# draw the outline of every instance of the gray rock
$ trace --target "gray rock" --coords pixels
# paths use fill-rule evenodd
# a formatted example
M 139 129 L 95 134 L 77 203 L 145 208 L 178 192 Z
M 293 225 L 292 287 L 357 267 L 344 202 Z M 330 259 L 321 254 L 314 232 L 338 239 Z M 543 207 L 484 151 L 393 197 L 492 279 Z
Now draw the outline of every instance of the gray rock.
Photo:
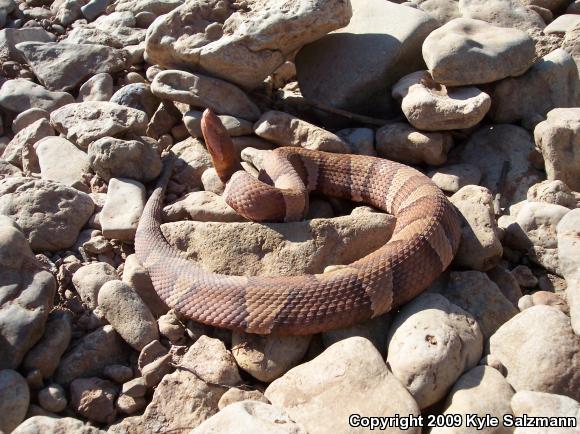
M 113 79 L 111 75 L 107 73 L 98 73 L 90 78 L 80 87 L 77 102 L 96 101 L 109 101 L 113 94 Z
M 40 168 L 41 178 L 47 180 L 54 181 L 77 189 L 89 193 L 89 188 L 85 183 L 85 175 L 89 173 L 90 167 L 89 158 L 86 153 L 82 151 L 69 141 L 61 137 L 46 137 L 36 143 L 35 148 Z
M 530 31 L 535 32 L 539 32 L 545 28 L 545 23 L 538 13 L 528 8 L 518 0 L 459 0 L 459 11 L 463 17 L 485 21 L 491 24 L 504 28 L 515 28 L 526 32 Z
M 389 334 L 390 339 L 387 355 L 387 361 L 395 377 L 410 391 L 420 408 L 426 408 L 443 398 L 462 372 L 475 366 L 481 357 L 483 346 L 482 332 L 476 320 L 468 313 L 439 294 L 425 294 L 421 295 L 403 307 L 394 318 Z
M 423 57 L 435 82 L 445 85 L 460 86 L 489 83 L 508 77 L 515 77 L 523 74 L 532 66 L 535 56 L 535 45 L 533 39 L 526 33 L 518 29 L 494 26 L 484 21 L 467 18 L 457 18 L 434 31 L 426 38 L 423 47 Z
M 86 150 L 90 143 L 103 137 L 126 133 L 133 133 L 139 135 L 145 135 L 148 119 L 146 114 L 142 111 L 109 102 L 89 101 L 80 103 L 69 104 L 51 113 L 51 122 L 55 129 L 80 148 Z
M 5 178 L 0 181 L 0 213 L 14 219 L 22 229 L 33 250 L 59 250 L 71 247 L 75 242 L 81 229 L 93 213 L 94 203 L 90 196 L 75 189 L 51 181 L 39 180 L 32 178 Z
M 126 241 L 134 239 L 137 226 L 145 205 L 145 189 L 144 185 L 137 181 L 125 178 L 111 178 L 108 185 L 108 189 L 105 204 L 100 214 L 100 221 L 103 234 L 106 238 L 124 240 Z
M 153 314 L 156 317 L 166 314 L 169 309 L 165 303 L 161 299 L 154 288 L 147 270 L 143 267 L 135 255 L 133 254 L 128 256 L 125 261 L 122 278 L 122 281 L 131 286 L 137 293 Z
M 442 25 L 452 20 L 461 16 L 459 9 L 458 0 L 415 0 L 409 5 L 416 5 L 418 8 L 427 13 L 437 20 L 440 25 Z
M 140 110 L 145 112 L 150 118 L 154 114 L 161 101 L 151 92 L 150 85 L 145 83 L 133 83 L 122 87 L 114 93 L 110 99 L 110 102 Z
M 114 364 L 121 364 L 126 363 L 128 354 L 128 348 L 124 342 L 110 325 L 106 325 L 82 337 L 62 359 L 54 376 L 54 380 L 61 385 L 67 385 L 74 379 L 98 375 L 102 375 L 105 367 Z
M 175 101 L 203 108 L 210 108 L 219 114 L 226 114 L 254 121 L 260 116 L 260 111 L 257 107 L 240 88 L 223 80 L 179 70 L 165 70 L 156 75 L 151 85 L 151 90 L 157 97 L 168 100 Z
M 90 44 L 107 46 L 118 49 L 124 46 L 123 42 L 117 37 L 108 32 L 98 28 L 86 27 L 75 27 L 67 34 L 67 38 L 62 41 L 69 44 Z
M 580 81 L 576 64 L 571 56 L 564 49 L 558 49 L 545 56 L 523 75 L 517 78 L 507 78 L 495 84 L 491 93 L 492 101 L 492 106 L 489 113 L 490 118 L 496 123 L 524 121 L 529 125 L 534 125 L 545 118 L 547 113 L 554 108 L 573 107 L 577 105 L 578 101 L 577 95 L 580 91 Z
M 205 170 L 212 167 L 211 157 L 204 145 L 200 140 L 193 138 L 189 138 L 175 144 L 171 149 L 177 157 L 173 174 L 172 180 L 180 184 L 190 191 L 198 188 L 202 186 L 201 177 Z
M 72 331 L 71 317 L 67 314 L 54 313 L 49 318 L 46 324 L 43 336 L 37 344 L 27 353 L 22 366 L 29 372 L 38 369 L 44 379 L 51 377 L 55 371 L 63 354 L 70 343 Z M 55 410 L 46 409 L 50 412 Z
M 50 6 L 50 12 L 52 12 L 55 21 L 63 26 L 68 26 L 78 19 L 82 17 L 81 8 L 86 2 L 87 0 L 76 1 L 74 0 L 55 0 Z
M 50 43 L 27 42 L 18 44 L 16 48 L 24 57 L 38 79 L 47 89 L 55 91 L 66 91 L 74 88 L 86 78 L 92 75 L 103 72 L 113 73 L 124 69 L 127 61 L 125 53 L 110 47 L 90 44 Z
M 191 70 L 202 69 L 214 76 L 226 79 L 247 88 L 254 88 L 284 62 L 289 55 L 308 43 L 316 40 L 332 30 L 345 26 L 351 15 L 350 3 L 342 0 L 325 0 L 315 4 L 302 0 L 294 0 L 290 7 L 284 7 L 284 3 L 276 2 L 261 3 L 259 7 L 247 9 L 234 3 L 226 4 L 213 0 L 207 2 L 189 0 L 155 22 L 149 29 L 147 37 L 146 59 L 149 63 L 169 67 L 185 67 Z
M 305 98 L 341 109 L 377 116 L 391 115 L 397 108 L 390 95 L 391 86 L 405 75 L 424 68 L 424 64 L 421 55 L 421 46 L 427 35 L 437 27 L 436 21 L 424 12 L 382 0 L 352 0 L 353 15 L 348 26 L 332 33 L 302 48 L 298 53 L 295 60 L 299 85 Z
M 435 184 L 441 189 L 446 192 L 455 193 L 467 185 L 478 185 L 481 179 L 481 171 L 477 168 L 479 167 L 469 164 L 460 163 L 441 167 L 428 173 L 428 175 Z
M 13 431 L 24 419 L 26 415 L 30 401 L 30 394 L 28 386 L 25 379 L 17 372 L 9 369 L 0 370 L 0 410 L 2 417 L 0 420 L 0 430 L 9 433 Z
M 109 0 L 91 0 L 87 3 L 81 7 L 81 13 L 88 21 L 92 21 L 100 15 L 104 13 L 109 3 Z
M 37 155 L 34 150 L 34 145 L 43 138 L 53 136 L 55 132 L 51 125 L 45 118 L 41 118 L 17 133 L 7 145 L 2 156 L 4 160 L 18 167 L 22 168 L 25 173 L 36 172 L 40 171 Z
M 131 367 L 117 364 L 113 364 L 106 367 L 103 371 L 104 376 L 119 384 L 125 383 L 126 382 L 133 378 L 133 371 Z
M 370 128 L 348 128 L 337 131 L 336 135 L 346 143 L 349 148 L 349 153 L 360 155 L 376 156 L 376 152 L 374 144 L 374 131 Z
M 11 434 L 28 434 L 35 433 L 58 434 L 62 433 L 81 434 L 106 434 L 106 432 L 80 420 L 71 417 L 57 418 L 39 415 L 29 418 L 16 428 Z
M 115 3 L 115 11 L 128 11 L 133 13 L 137 19 L 138 13 L 147 12 L 157 15 L 157 16 L 167 14 L 177 7 L 183 4 L 183 0 L 120 0 Z
M 190 193 L 178 200 L 166 206 L 163 210 L 164 221 L 169 222 L 175 222 L 185 220 L 203 221 L 212 222 L 242 222 L 247 220 L 235 212 L 225 201 L 223 197 L 208 191 L 199 191 Z
M 50 113 L 44 109 L 38 108 L 31 108 L 24 111 L 17 115 L 13 122 L 12 127 L 12 131 L 16 134 L 22 130 L 40 119 L 44 119 L 49 120 Z
M 118 275 L 114 267 L 109 264 L 102 262 L 97 262 L 82 266 L 72 275 L 72 282 L 77 292 L 83 301 L 89 308 L 93 309 L 97 307 L 98 294 L 102 286 L 109 281 L 118 279 Z
M 227 131 L 230 137 L 249 135 L 253 133 L 253 123 L 244 119 L 233 117 L 235 116 L 221 115 L 219 117 Z M 202 138 L 201 123 L 201 119 L 203 112 L 198 110 L 190 110 L 183 115 L 183 122 L 192 137 Z
M 71 407 L 82 416 L 92 421 L 100 423 L 111 423 L 114 419 L 116 414 L 115 403 L 115 399 L 118 393 L 118 388 L 114 383 L 94 377 L 90 378 L 83 378 L 74 380 L 70 385 L 71 395 Z
M 0 300 L 0 368 L 6 368 L 15 369 L 21 362 L 24 356 L 41 337 L 44 332 L 46 320 L 51 309 L 56 288 L 56 284 L 52 275 L 43 269 L 34 256 L 20 228 L 9 218 L 0 215 L 0 262 L 2 270 L 0 281 L 0 293 L 5 294 Z
M 544 34 L 564 34 L 575 27 L 580 23 L 580 16 L 573 14 L 565 14 L 558 17 L 547 26 L 544 30 Z
M 98 294 L 98 300 L 99 306 L 103 309 L 104 314 L 108 321 L 125 341 L 135 349 L 140 351 L 149 343 L 159 338 L 156 321 L 151 312 L 135 291 L 129 286 L 118 280 L 114 280 L 105 283 L 101 288 Z
M 38 401 L 41 407 L 47 411 L 55 413 L 60 413 L 66 408 L 67 404 L 66 394 L 64 390 L 60 385 L 56 384 L 51 384 L 38 392 Z
M 56 39 L 54 35 L 39 27 L 27 27 L 23 28 L 8 28 L 0 30 L 0 60 L 4 62 L 11 60 L 18 61 L 22 60 L 15 48 L 15 45 L 22 42 L 28 42 L 32 41 L 37 42 L 52 42 Z

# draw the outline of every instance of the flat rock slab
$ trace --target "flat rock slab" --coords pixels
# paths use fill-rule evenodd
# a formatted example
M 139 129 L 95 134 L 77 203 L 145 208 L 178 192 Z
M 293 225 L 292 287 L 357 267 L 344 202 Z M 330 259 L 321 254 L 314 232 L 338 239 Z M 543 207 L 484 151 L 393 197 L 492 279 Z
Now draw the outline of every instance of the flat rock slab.
M 366 255 L 386 243 L 394 227 L 394 219 L 386 214 L 376 213 L 358 213 L 360 214 L 329 219 L 317 219 L 293 223 L 260 224 L 251 222 L 243 223 L 183 222 L 170 223 L 162 225 L 163 232 L 171 244 L 179 246 L 188 256 L 212 272 L 236 275 L 287 275 L 307 273 L 321 273 L 327 265 L 347 264 Z
M 100 219 L 103 236 L 121 240 L 133 240 L 136 232 L 137 226 L 145 205 L 145 189 L 144 185 L 137 181 L 124 178 L 112 178 L 109 182 L 105 204 L 101 212 Z
M 373 115 L 389 115 L 396 110 L 395 104 L 390 95 L 391 86 L 404 75 L 425 68 L 421 53 L 421 46 L 427 35 L 437 27 L 437 22 L 425 12 L 383 0 L 352 0 L 353 15 L 348 26 L 336 31 L 301 49 L 296 57 L 297 76 L 301 91 L 305 97 L 314 101 L 342 109 Z
M 18 114 L 32 108 L 43 109 L 49 112 L 63 106 L 74 102 L 72 95 L 66 92 L 51 92 L 42 86 L 25 79 L 13 79 L 4 83 L 0 89 L 0 107 L 15 114 Z
M 38 142 L 35 146 L 36 153 L 38 158 L 42 179 L 55 181 L 82 191 L 89 192 L 89 188 L 83 181 L 84 175 L 88 173 L 90 169 L 89 159 L 86 153 L 82 151 L 69 141 L 61 137 L 48 137 Z
M 126 53 L 108 46 L 88 44 L 52 43 L 26 42 L 15 45 L 17 49 L 25 59 L 40 82 L 48 89 L 54 91 L 66 91 L 74 88 L 87 78 L 95 74 L 103 72 L 115 72 L 123 70 L 127 65 Z
M 55 35 L 39 27 L 30 27 L 28 28 L 9 28 L 0 30 L 0 60 L 4 62 L 10 60 L 21 60 L 17 57 L 19 53 L 15 50 L 15 45 L 22 42 L 28 42 L 32 41 L 39 42 L 53 42 L 55 39 Z
M 214 76 L 226 79 L 246 88 L 254 88 L 284 62 L 290 54 L 308 43 L 316 40 L 333 30 L 345 26 L 351 17 L 350 3 L 345 0 L 322 0 L 314 2 L 307 0 L 252 0 L 243 4 L 213 0 L 189 0 L 153 23 L 147 31 L 145 58 L 149 63 L 165 66 L 207 71 Z
M 92 214 L 94 209 L 94 203 L 90 196 L 73 188 L 51 181 L 28 178 L 5 178 L 0 181 L 0 213 L 14 219 L 22 229 L 28 240 L 33 250 L 48 250 L 53 251 L 65 249 L 71 247 L 75 242 L 81 229 Z

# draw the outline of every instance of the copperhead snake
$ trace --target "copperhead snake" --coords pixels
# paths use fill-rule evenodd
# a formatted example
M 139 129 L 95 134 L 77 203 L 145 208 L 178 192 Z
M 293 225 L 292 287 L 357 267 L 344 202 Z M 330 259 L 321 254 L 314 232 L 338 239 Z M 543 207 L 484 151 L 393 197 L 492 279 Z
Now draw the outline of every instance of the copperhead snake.
M 404 304 L 419 294 L 439 276 L 452 261 L 460 240 L 460 224 L 458 214 L 442 192 L 430 179 L 417 170 L 399 163 L 375 157 L 329 153 L 293 147 L 280 147 L 268 154 L 258 180 L 241 169 L 227 132 L 216 115 L 206 109 L 202 119 L 202 131 L 218 175 L 227 182 L 224 197 L 227 203 L 243 216 L 256 221 L 289 221 L 302 219 L 307 210 L 309 191 L 369 204 L 395 216 L 397 220 L 391 239 L 379 249 L 345 267 L 324 274 L 266 277 L 231 276 L 211 273 L 184 258 L 182 253 L 167 242 L 160 229 L 164 190 L 170 175 L 168 168 L 147 202 L 136 232 L 135 247 L 137 257 L 149 273 L 156 291 L 164 302 L 182 316 L 212 326 L 251 333 L 293 335 L 310 334 L 346 326 L 375 317 Z

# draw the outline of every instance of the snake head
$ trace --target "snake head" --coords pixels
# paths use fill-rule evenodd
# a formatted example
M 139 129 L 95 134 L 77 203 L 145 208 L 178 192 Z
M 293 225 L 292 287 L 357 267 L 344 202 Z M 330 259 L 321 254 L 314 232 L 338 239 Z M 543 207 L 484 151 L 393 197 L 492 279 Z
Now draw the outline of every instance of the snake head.
M 201 121 L 201 128 L 207 149 L 210 154 L 214 167 L 219 178 L 225 183 L 230 179 L 234 172 L 242 169 L 235 150 L 234 145 L 226 129 L 220 119 L 212 110 L 208 108 L 203 113 Z

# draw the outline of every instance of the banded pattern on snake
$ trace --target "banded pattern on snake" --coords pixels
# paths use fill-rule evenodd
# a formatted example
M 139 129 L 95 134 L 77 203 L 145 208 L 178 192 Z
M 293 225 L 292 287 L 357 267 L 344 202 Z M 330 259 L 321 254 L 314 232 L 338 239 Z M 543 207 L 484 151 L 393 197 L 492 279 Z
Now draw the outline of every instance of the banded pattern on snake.
M 309 275 L 266 277 L 229 276 L 212 273 L 184 258 L 182 253 L 167 242 L 160 229 L 164 189 L 170 175 L 167 171 L 149 199 L 139 223 L 135 241 L 136 254 L 149 273 L 156 291 L 166 304 L 183 316 L 208 325 L 259 334 L 310 334 L 350 325 L 390 311 L 417 296 L 447 268 L 457 250 L 460 239 L 460 226 L 458 214 L 442 192 L 421 172 L 399 163 L 369 156 L 334 154 L 285 146 L 272 151 L 266 159 L 259 180 L 242 171 L 232 155 L 233 148 L 218 118 L 207 110 L 202 125 L 207 145 L 219 174 L 227 182 L 224 197 L 227 203 L 244 216 L 257 221 L 277 220 L 290 221 L 302 218 L 307 209 L 309 191 L 368 204 L 394 215 L 397 220 L 392 238 L 378 250 L 344 267 L 328 273 Z

